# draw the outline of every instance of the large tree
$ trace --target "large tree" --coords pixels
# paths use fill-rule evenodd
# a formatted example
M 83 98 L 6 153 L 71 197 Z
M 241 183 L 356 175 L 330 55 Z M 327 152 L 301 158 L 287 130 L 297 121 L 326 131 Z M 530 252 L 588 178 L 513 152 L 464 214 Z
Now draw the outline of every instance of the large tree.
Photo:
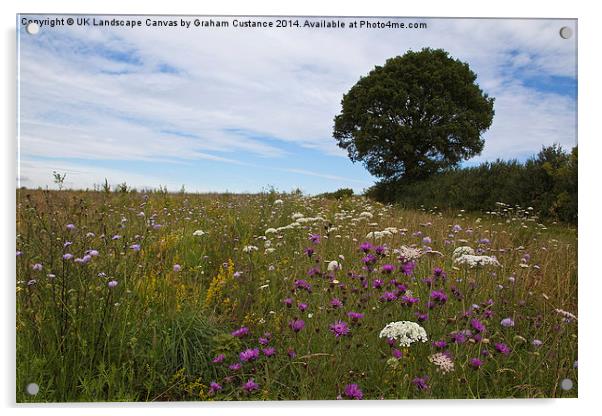
M 341 113 L 334 118 L 334 135 L 339 147 L 347 150 L 352 162 L 361 161 L 373 175 L 387 179 L 419 179 L 446 168 L 455 166 L 461 161 L 477 155 L 482 151 L 484 144 L 481 134 L 491 126 L 494 113 L 493 106 L 494 99 L 482 91 L 476 82 L 476 77 L 467 64 L 452 58 L 445 50 L 425 48 L 418 52 L 409 51 L 405 55 L 388 59 L 384 66 L 376 66 L 368 75 L 363 77 L 343 96 Z

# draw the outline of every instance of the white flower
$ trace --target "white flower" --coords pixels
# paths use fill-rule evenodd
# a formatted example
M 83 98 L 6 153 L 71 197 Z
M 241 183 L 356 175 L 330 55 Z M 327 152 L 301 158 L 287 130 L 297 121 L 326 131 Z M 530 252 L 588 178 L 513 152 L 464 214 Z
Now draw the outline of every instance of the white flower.
M 419 249 L 411 247 L 406 246 L 402 246 L 398 249 L 394 249 L 394 253 L 399 256 L 400 260 L 403 262 L 408 262 L 418 260 L 424 253 Z
M 202 236 L 206 234 L 204 231 L 199 229 L 199 230 L 194 231 L 192 235 L 195 236 Z
M 295 221 L 299 219 L 304 217 L 305 216 L 301 213 L 297 212 L 293 214 L 292 213 L 291 219 Z
M 455 263 L 460 265 L 465 264 L 472 268 L 472 267 L 485 266 L 489 265 L 494 266 L 501 266 L 499 262 L 495 257 L 489 256 L 478 256 L 474 255 L 464 254 L 454 259 Z
M 386 325 L 381 331 L 379 337 L 381 338 L 385 337 L 394 339 L 398 341 L 401 347 L 408 347 L 413 343 L 417 341 L 427 342 L 428 338 L 425 330 L 417 323 L 409 321 L 400 321 L 396 322 L 392 322 Z
M 474 249 L 468 246 L 460 246 L 462 247 L 457 247 L 454 251 L 452 255 L 452 259 L 456 260 L 455 259 L 462 256 L 463 255 L 474 255 L 475 253 Z
M 257 251 L 258 249 L 258 247 L 251 245 L 247 245 L 241 250 L 246 253 L 251 253 L 253 251 Z
M 269 234 L 277 233 L 277 230 L 274 228 L 268 228 L 265 232 L 266 235 Z
M 336 271 L 341 269 L 342 267 L 340 263 L 335 260 L 328 262 L 327 270 L 330 271 Z
M 283 200 L 279 199 L 278 199 L 274 201 L 274 205 L 281 205 L 283 204 Z
M 454 363 L 450 357 L 443 353 L 439 352 L 434 354 L 433 354 L 428 358 L 431 363 L 435 364 L 442 373 L 450 372 L 454 370 Z

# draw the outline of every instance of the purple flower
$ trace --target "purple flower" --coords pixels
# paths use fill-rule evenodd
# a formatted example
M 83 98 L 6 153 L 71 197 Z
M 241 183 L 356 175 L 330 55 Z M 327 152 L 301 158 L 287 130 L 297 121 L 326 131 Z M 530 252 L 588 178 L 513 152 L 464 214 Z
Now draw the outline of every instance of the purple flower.
M 251 349 L 249 348 L 239 354 L 239 359 L 244 362 L 248 362 L 253 361 L 259 358 L 259 349 L 257 348 Z
M 514 327 L 515 323 L 511 318 L 506 318 L 502 320 L 501 320 L 500 324 L 504 327 L 508 328 L 509 327 Z
M 113 288 L 117 286 L 118 284 L 119 283 L 115 280 L 112 280 L 107 283 L 107 284 L 109 288 Z
M 286 298 L 282 301 L 285 306 L 289 308 L 292 306 L 293 302 L 294 301 L 290 298 Z
M 344 392 L 345 396 L 350 399 L 361 400 L 363 399 L 363 393 L 360 388 L 357 384 L 349 384 L 345 386 Z
M 538 339 L 534 339 L 532 342 L 532 345 L 535 347 L 540 347 L 543 343 L 542 341 Z
M 439 349 L 445 349 L 447 346 L 447 342 L 443 340 L 439 340 L 434 342 L 433 341 L 433 346 L 434 346 Z
M 347 313 L 347 315 L 351 320 L 355 322 L 361 319 L 363 319 L 364 315 L 364 314 L 356 312 L 351 311 Z
M 231 335 L 238 338 L 241 338 L 249 334 L 249 328 L 243 326 L 238 329 L 234 330 L 235 331 L 231 332 Z
M 231 371 L 239 371 L 241 368 L 242 367 L 240 363 L 237 362 L 237 363 L 230 364 L 228 367 Z
M 93 250 L 88 250 L 86 253 L 90 256 L 95 257 L 99 255 L 99 252 L 97 250 L 91 249 Z
M 266 332 L 263 337 L 259 337 L 258 341 L 260 345 L 267 345 L 270 341 L 271 337 L 271 333 Z
M 245 392 L 250 393 L 259 389 L 259 386 L 253 379 L 249 379 L 242 387 Z
M 298 305 L 298 309 L 302 312 L 303 312 L 308 309 L 308 304 L 304 303 L 299 303 Z
M 412 274 L 414 269 L 416 265 L 414 262 L 406 262 L 402 264 L 402 271 L 404 275 L 409 276 Z
M 403 355 L 401 351 L 400 350 L 395 348 L 396 349 L 392 349 L 392 351 L 391 351 L 394 358 L 399 359 L 401 359 Z
M 214 394 L 219 391 L 222 390 L 222 386 L 219 384 L 213 381 L 210 384 L 209 392 L 210 394 Z
M 74 255 L 70 253 L 66 253 L 61 257 L 65 260 L 69 260 L 73 259 Z
M 330 302 L 331 307 L 332 307 L 335 309 L 342 307 L 343 305 L 342 301 L 337 298 L 333 298 Z
M 404 295 L 401 298 L 402 303 L 406 305 L 407 306 L 411 306 L 414 304 L 419 303 L 420 299 L 416 297 Z
M 314 253 L 314 249 L 310 247 L 304 250 L 304 252 L 308 257 L 312 257 L 312 256 Z
M 397 298 L 396 294 L 392 292 L 384 292 L 380 298 L 381 301 L 387 302 L 391 302 L 396 300 Z
M 377 260 L 378 260 L 376 256 L 372 254 L 368 254 L 362 258 L 362 262 L 367 265 L 370 266 L 377 262 Z
M 432 291 L 430 295 L 430 297 L 433 301 L 438 303 L 442 305 L 446 303 L 448 299 L 448 296 L 442 291 Z
M 359 249 L 365 253 L 368 253 L 373 247 L 371 243 L 369 242 L 364 242 L 360 244 Z
M 455 332 L 451 334 L 451 338 L 454 343 L 461 344 L 465 342 L 466 341 L 466 337 L 463 333 L 459 332 Z
M 350 331 L 348 325 L 343 321 L 340 320 L 330 325 L 330 330 L 337 338 L 339 337 L 348 335 Z
M 275 348 L 271 347 L 267 347 L 267 348 L 262 349 L 263 354 L 267 357 L 271 357 L 271 356 L 275 355 L 276 351 Z
M 375 247 L 375 253 L 380 256 L 384 255 L 386 251 L 386 247 L 381 245 Z
M 504 355 L 509 355 L 511 351 L 511 350 L 506 344 L 502 343 L 496 343 L 495 346 L 495 350 L 500 353 Z
M 225 355 L 223 354 L 219 354 L 211 361 L 216 364 L 221 363 L 224 361 L 225 357 Z
M 422 239 L 423 244 L 430 244 L 432 243 L 432 239 L 428 236 L 427 236 Z
M 433 270 L 433 274 L 435 278 L 445 279 L 447 276 L 445 272 L 444 272 L 442 268 L 437 267 Z
M 479 333 L 481 333 L 485 331 L 486 329 L 485 325 L 482 323 L 477 319 L 472 319 L 471 322 L 471 327 L 476 331 Z
M 295 358 L 297 354 L 296 353 L 293 349 L 289 348 L 287 350 L 287 354 L 289 357 L 289 358 L 293 359 Z
M 304 321 L 300 319 L 295 319 L 289 322 L 289 324 L 290 328 L 296 333 L 300 332 L 304 327 L 305 325 Z
M 173 267 L 173 271 L 177 273 L 178 272 L 180 272 L 182 268 L 181 267 L 179 264 L 174 264 Z
M 317 234 L 310 234 L 309 239 L 312 243 L 317 244 L 319 244 L 321 239 L 321 236 Z
M 40 271 L 44 268 L 43 267 L 41 263 L 37 263 L 33 265 L 32 268 L 35 271 Z
M 412 380 L 412 384 L 414 384 L 416 388 L 420 391 L 428 389 L 429 387 L 427 383 L 428 378 L 426 376 L 424 377 L 417 377 Z
M 419 322 L 424 322 L 428 320 L 428 314 L 423 313 L 419 312 L 416 312 L 415 314 Z
M 381 267 L 381 272 L 385 274 L 390 274 L 395 270 L 395 266 L 391 264 L 386 264 Z
M 67 224 L 66 227 L 69 231 L 70 229 L 70 231 L 75 229 L 76 228 L 75 225 L 70 223 L 71 224 Z
M 470 366 L 476 369 L 480 368 L 483 364 L 483 361 L 478 358 L 471 358 L 469 361 Z
M 116 240 L 121 239 L 121 236 L 119 235 L 114 235 L 112 238 L 112 240 Z
M 311 293 L 311 288 L 312 290 L 311 284 L 306 281 L 302 279 L 296 279 L 294 282 L 295 288 L 297 289 L 301 289 L 306 290 L 306 291 Z
M 18 250 L 16 252 L 16 257 L 18 257 L 22 255 L 22 252 Z
M 131 249 L 134 251 L 140 251 L 141 247 L 140 244 L 134 244 L 130 246 L 130 250 Z
M 376 288 L 380 288 L 382 287 L 384 282 L 380 279 L 375 279 L 372 283 L 372 287 L 376 289 Z

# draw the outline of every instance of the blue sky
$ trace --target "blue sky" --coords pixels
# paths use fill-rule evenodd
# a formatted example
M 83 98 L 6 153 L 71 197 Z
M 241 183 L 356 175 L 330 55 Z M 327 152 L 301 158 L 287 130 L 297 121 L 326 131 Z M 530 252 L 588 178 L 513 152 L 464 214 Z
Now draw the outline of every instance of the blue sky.
M 576 39 L 563 40 L 557 33 L 562 26 L 576 27 L 574 20 L 425 19 L 428 30 L 372 30 L 366 31 L 320 30 L 177 30 L 61 27 L 43 28 L 37 36 L 28 35 L 22 26 L 19 30 L 19 186 L 52 186 L 52 171 L 67 172 L 66 186 L 73 188 L 91 188 L 107 179 L 113 184 L 125 182 L 137 188 L 167 186 L 169 190 L 210 191 L 254 192 L 271 186 L 286 191 L 298 188 L 312 194 L 349 186 L 359 192 L 375 181 L 361 164 L 352 164 L 332 138 L 333 117 L 339 113 L 341 96 L 363 75 L 390 57 L 426 47 L 443 48 L 472 67 L 481 88 L 496 99 L 494 123 L 484 136 L 486 143 L 483 153 L 465 164 L 474 164 L 499 158 L 523 160 L 547 144 L 558 143 L 567 149 L 576 144 Z

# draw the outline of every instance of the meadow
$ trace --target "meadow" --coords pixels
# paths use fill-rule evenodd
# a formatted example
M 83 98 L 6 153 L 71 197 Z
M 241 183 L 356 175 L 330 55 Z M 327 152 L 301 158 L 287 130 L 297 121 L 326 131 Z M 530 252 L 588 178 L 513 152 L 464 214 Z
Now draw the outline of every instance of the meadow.
M 438 211 L 435 207 L 408 210 L 358 197 L 337 199 L 271 192 L 247 195 L 140 192 L 49 191 L 21 189 L 17 191 L 16 286 L 17 402 L 216 400 L 287 400 L 577 397 L 577 233 L 574 226 L 540 222 L 529 209 L 499 203 L 488 212 Z M 40 385 L 36 396 L 25 393 L 29 382 Z

